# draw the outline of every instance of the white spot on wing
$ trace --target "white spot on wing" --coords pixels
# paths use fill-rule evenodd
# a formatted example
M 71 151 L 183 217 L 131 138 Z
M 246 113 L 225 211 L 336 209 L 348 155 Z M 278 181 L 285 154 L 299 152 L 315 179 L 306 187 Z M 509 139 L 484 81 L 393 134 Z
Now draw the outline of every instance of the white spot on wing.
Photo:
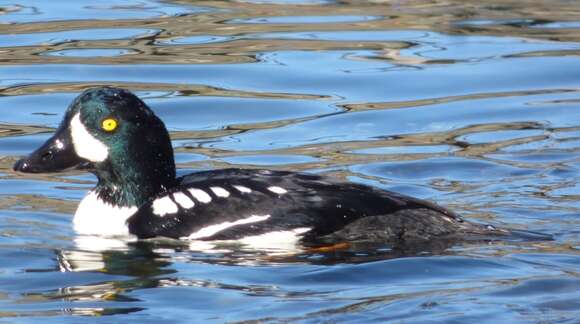
M 152 204 L 153 209 L 153 213 L 159 216 L 163 216 L 167 214 L 177 213 L 178 211 L 178 206 L 173 202 L 169 196 L 165 196 L 161 198 L 159 198 L 154 200 Z
M 177 192 L 173 194 L 173 196 L 176 202 L 182 207 L 186 209 L 187 209 L 191 208 L 195 206 L 195 204 L 188 196 L 181 192 Z
M 247 218 L 241 219 L 231 222 L 225 222 L 218 224 L 205 227 L 189 235 L 188 239 L 197 239 L 211 236 L 219 232 L 234 226 L 251 223 L 259 222 L 267 220 L 271 215 L 265 215 L 261 216 L 257 215 L 253 215 Z
M 237 185 L 232 186 L 240 192 L 243 193 L 250 193 L 253 191 L 249 188 L 244 186 Z
M 188 190 L 192 195 L 194 198 L 203 203 L 207 203 L 211 202 L 212 199 L 211 196 L 201 189 L 191 188 L 192 189 L 188 189 Z
M 274 193 L 281 195 L 287 193 L 287 192 L 288 191 L 283 188 L 276 186 L 270 186 L 272 187 L 268 187 L 268 190 Z
M 210 187 L 210 188 L 215 195 L 219 197 L 223 197 L 225 198 L 229 197 L 230 193 L 228 191 L 221 187 Z
M 79 205 L 75 214 L 73 222 L 75 231 L 80 234 L 113 236 L 129 234 L 128 228 L 126 224 L 127 219 L 135 213 L 139 209 L 136 207 L 120 207 L 109 204 L 100 199 L 94 191 L 90 191 L 83 199 Z
M 89 133 L 80 120 L 80 113 L 77 113 L 71 120 L 70 125 L 72 142 L 77 155 L 93 162 L 103 162 L 108 156 L 108 147 Z

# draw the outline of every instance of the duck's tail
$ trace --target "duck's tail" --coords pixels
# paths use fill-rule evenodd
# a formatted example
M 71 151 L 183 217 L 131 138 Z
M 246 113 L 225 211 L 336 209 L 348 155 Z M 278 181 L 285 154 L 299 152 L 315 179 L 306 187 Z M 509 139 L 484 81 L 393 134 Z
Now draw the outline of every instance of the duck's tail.
M 464 236 L 470 240 L 496 240 L 517 242 L 530 241 L 549 241 L 554 240 L 553 236 L 548 234 L 532 231 L 499 227 L 492 225 L 473 223 L 464 221 L 462 224 L 463 230 L 468 235 Z

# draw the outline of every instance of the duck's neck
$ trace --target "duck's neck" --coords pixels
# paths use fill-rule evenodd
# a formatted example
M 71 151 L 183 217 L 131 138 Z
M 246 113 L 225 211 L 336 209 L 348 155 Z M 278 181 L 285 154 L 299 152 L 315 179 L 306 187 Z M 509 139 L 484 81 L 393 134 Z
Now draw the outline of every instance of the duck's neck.
M 127 156 L 115 163 L 107 161 L 98 166 L 94 172 L 98 178 L 98 183 L 94 191 L 101 200 L 114 206 L 123 207 L 139 207 L 152 198 L 172 187 L 176 185 L 176 177 L 173 155 L 171 155 L 162 160 L 157 159 L 153 161 L 142 160 L 138 161 Z

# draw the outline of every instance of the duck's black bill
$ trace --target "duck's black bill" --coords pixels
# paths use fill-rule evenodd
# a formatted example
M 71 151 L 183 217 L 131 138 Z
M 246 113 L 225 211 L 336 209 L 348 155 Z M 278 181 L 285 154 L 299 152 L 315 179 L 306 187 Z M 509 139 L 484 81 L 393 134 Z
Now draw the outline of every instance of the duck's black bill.
M 35 173 L 56 172 L 75 167 L 82 167 L 88 162 L 80 157 L 75 152 L 69 128 L 61 126 L 51 138 L 46 141 L 43 145 L 27 157 L 16 162 L 13 167 L 13 170 L 28 173 Z

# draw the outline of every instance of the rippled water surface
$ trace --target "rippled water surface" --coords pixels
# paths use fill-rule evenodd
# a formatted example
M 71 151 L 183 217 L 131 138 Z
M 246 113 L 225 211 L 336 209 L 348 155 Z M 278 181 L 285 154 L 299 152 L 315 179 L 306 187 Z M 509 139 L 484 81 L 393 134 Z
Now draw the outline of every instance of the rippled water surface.
M 80 321 L 79 316 L 94 316 L 94 321 L 107 322 L 282 321 L 500 322 L 575 323 L 580 322 L 580 3 L 576 1 L 461 1 L 457 0 L 363 1 L 189 1 L 119 0 L 87 1 L 0 0 L 0 322 L 49 321 L 59 323 Z M 272 253 L 231 246 L 207 252 L 175 241 L 140 242 L 98 249 L 76 237 L 70 222 L 79 201 L 96 180 L 92 175 L 80 172 L 46 175 L 16 174 L 10 165 L 45 141 L 58 124 L 67 105 L 84 88 L 104 84 L 130 88 L 154 109 L 171 131 L 180 173 L 232 166 L 270 168 L 323 173 L 436 201 L 475 221 L 553 234 L 554 241 L 477 243 L 397 249 L 389 246 L 357 246 L 333 252 Z

